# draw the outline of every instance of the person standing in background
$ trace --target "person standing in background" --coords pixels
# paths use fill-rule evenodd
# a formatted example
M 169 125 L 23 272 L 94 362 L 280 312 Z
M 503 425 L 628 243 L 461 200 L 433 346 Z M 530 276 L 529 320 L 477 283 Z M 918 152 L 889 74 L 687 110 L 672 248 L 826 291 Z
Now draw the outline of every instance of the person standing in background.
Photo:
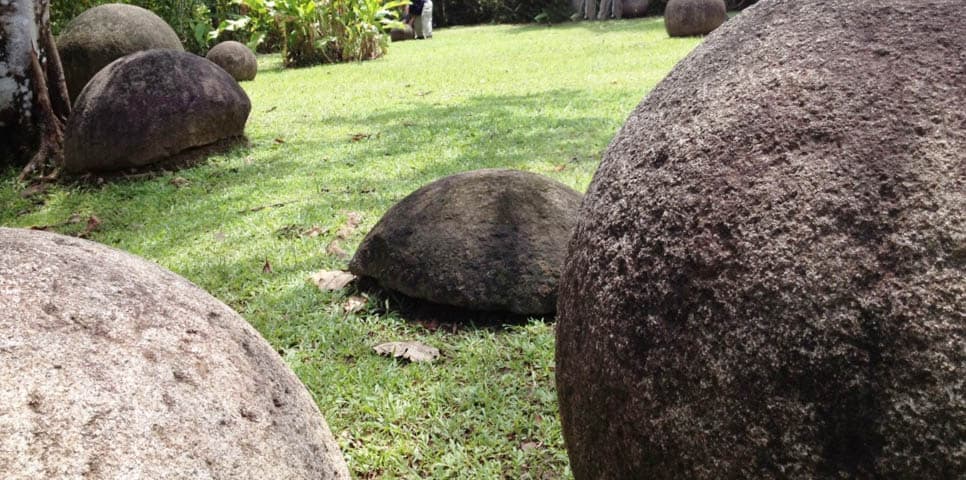
M 432 9 L 433 7 L 432 0 L 412 0 L 409 9 L 416 39 L 426 39 L 432 37 Z

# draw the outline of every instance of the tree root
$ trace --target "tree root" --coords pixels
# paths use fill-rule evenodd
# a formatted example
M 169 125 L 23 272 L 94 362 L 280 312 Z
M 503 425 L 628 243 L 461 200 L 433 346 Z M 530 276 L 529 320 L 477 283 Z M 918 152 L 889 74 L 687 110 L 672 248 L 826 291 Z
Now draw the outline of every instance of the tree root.
M 46 72 L 36 51 L 32 52 L 30 74 L 35 90 L 39 134 L 39 147 L 34 155 L 21 172 L 18 178 L 23 181 L 36 175 L 48 179 L 56 179 L 64 162 L 63 148 L 64 138 L 64 130 L 70 106 L 66 96 L 66 86 L 53 38 L 48 26 L 43 36 L 48 58 Z M 53 99 L 48 85 L 49 74 L 54 88 Z M 55 112 L 55 101 L 56 107 L 59 112 Z

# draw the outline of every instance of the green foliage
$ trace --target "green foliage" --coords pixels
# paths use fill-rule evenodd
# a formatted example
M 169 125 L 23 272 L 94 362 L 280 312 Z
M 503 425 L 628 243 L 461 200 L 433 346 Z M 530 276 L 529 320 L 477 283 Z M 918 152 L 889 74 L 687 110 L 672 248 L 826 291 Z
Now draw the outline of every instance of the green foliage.
M 557 23 L 567 20 L 574 11 L 569 0 L 434 0 L 434 22 L 438 25 L 463 25 L 493 23 L 527 23 L 536 21 L 542 23 Z
M 227 32 L 247 32 L 249 46 L 253 48 L 274 33 L 281 38 L 280 45 L 285 66 L 298 66 L 374 59 L 383 55 L 388 49 L 389 37 L 384 31 L 400 25 L 393 10 L 407 4 L 408 0 L 234 0 L 246 14 L 222 22 L 209 37 L 216 38 Z
M 74 18 L 85 10 L 105 3 L 125 3 L 151 10 L 171 25 L 187 50 L 195 53 L 204 54 L 211 45 L 209 33 L 223 20 L 239 13 L 238 7 L 230 0 L 51 0 L 51 22 L 54 33 L 58 33 Z

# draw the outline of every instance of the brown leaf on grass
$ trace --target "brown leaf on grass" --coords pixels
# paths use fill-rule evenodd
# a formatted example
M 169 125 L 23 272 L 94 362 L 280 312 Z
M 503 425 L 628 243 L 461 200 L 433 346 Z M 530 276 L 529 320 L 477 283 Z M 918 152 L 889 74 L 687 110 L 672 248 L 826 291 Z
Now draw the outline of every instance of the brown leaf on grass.
M 334 240 L 330 242 L 326 248 L 326 253 L 343 259 L 348 258 L 348 253 L 341 248 L 339 244 L 338 240 Z
M 190 181 L 188 179 L 181 177 L 173 177 L 168 183 L 178 188 L 182 188 L 186 186 L 190 185 Z
M 323 229 L 318 226 L 312 226 L 312 227 L 301 232 L 301 236 L 306 237 L 312 238 L 317 237 L 325 233 L 327 233 L 328 229 Z
M 338 230 L 336 235 L 338 239 L 345 240 L 355 232 L 362 220 L 362 214 L 357 212 L 350 211 L 346 213 L 347 217 L 346 223 Z
M 82 215 L 75 213 L 71 215 L 70 215 L 66 222 L 68 224 L 75 224 L 80 223 L 84 220 L 83 219 Z
M 560 172 L 566 169 L 566 165 L 565 164 L 562 164 L 555 166 L 553 169 L 554 172 Z
M 268 274 L 274 273 L 273 272 L 273 270 L 269 260 L 266 259 L 262 268 L 262 272 Z
M 91 215 L 87 220 L 87 222 L 84 231 L 79 234 L 78 233 L 78 237 L 83 238 L 87 236 L 91 233 L 98 229 L 102 223 L 98 217 Z
M 363 296 L 350 296 L 342 306 L 345 313 L 355 313 L 363 310 L 367 303 L 368 299 Z
M 395 358 L 400 358 L 414 362 L 431 362 L 437 359 L 440 355 L 439 350 L 435 348 L 419 342 L 410 341 L 408 342 L 389 342 L 377 345 L 373 348 L 378 355 L 391 356 Z
M 351 136 L 351 142 L 358 142 L 362 140 L 367 139 L 371 137 L 371 134 L 365 133 L 356 133 Z
M 274 142 L 278 144 L 284 144 L 285 142 L 284 138 L 278 137 L 274 139 Z
M 521 444 L 521 450 L 525 451 L 535 449 L 540 447 L 541 445 L 539 442 L 529 441 Z
M 354 275 L 348 272 L 342 271 L 320 271 L 313 274 L 309 277 L 310 281 L 322 291 L 332 291 L 344 289 L 350 283 L 356 279 Z

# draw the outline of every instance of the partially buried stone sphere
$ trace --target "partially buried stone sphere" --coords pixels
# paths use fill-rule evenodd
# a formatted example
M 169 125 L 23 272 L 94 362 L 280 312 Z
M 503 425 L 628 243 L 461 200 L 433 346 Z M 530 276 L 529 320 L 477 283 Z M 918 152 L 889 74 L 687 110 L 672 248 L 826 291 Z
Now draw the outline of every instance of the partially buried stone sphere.
M 382 286 L 422 300 L 476 310 L 507 312 L 515 314 L 546 314 L 555 312 L 557 284 L 567 242 L 573 226 L 581 194 L 554 180 L 531 173 L 509 170 L 479 170 L 446 177 L 423 187 L 405 198 L 389 210 L 363 241 L 349 266 L 352 273 L 376 279 Z
M 0 228 L 0 452 L 0 478 L 15 480 L 39 478 L 140 478 L 349 479 L 340 450 L 311 396 L 270 345 L 239 314 L 184 279 L 140 258 L 89 241 L 43 232 Z
M 234 41 L 227 41 L 218 44 L 209 51 L 206 57 L 211 61 L 225 70 L 237 81 L 248 81 L 255 79 L 257 72 L 257 59 L 255 55 L 248 47 L 241 43 Z
M 966 112 L 966 10 L 960 0 L 770 0 L 744 12 L 694 51 L 634 111 L 606 153 L 584 201 L 561 281 L 557 330 L 556 373 L 563 430 L 575 479 L 861 478 L 963 478 L 966 468 Z
M 693 36 L 709 34 L 727 20 L 727 8 L 724 0 L 671 0 L 666 4 L 664 16 L 666 31 L 671 37 Z
M 71 101 L 75 100 L 83 88 L 96 73 L 118 58 L 144 50 L 159 49 L 184 50 L 176 33 L 165 21 L 152 12 L 140 7 L 124 4 L 105 4 L 90 9 L 80 14 L 67 25 L 57 39 L 57 47 L 62 63 Z
M 243 135 L 251 105 L 247 95 L 230 75 L 213 63 L 193 54 L 169 50 L 152 50 L 127 56 L 112 63 L 93 78 L 76 101 L 66 129 L 64 149 L 66 170 L 77 173 L 120 170 L 154 164 L 186 150 Z

